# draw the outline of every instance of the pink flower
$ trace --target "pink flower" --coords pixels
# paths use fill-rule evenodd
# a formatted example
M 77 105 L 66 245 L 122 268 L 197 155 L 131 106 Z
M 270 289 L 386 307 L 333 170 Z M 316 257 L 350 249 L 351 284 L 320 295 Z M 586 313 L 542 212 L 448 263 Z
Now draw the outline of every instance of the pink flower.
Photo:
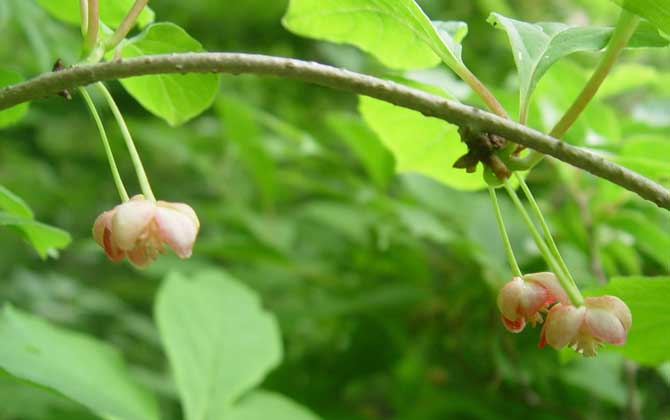
M 559 350 L 567 345 L 586 356 L 595 356 L 597 348 L 605 342 L 617 345 L 624 345 L 632 322 L 632 315 L 626 304 L 620 299 L 614 296 L 602 296 L 600 297 L 587 297 L 583 306 L 577 307 L 569 304 L 559 303 L 550 310 L 542 330 L 538 347 L 542 348 L 547 344 Z
M 534 326 L 542 321 L 541 311 L 547 311 L 549 306 L 557 301 L 564 302 L 569 302 L 568 298 L 554 274 L 550 272 L 542 272 L 525 275 L 521 277 L 515 277 L 504 286 L 500 291 L 497 299 L 497 303 L 500 310 L 503 324 L 509 331 L 517 333 L 523 330 L 528 321 Z
M 93 236 L 96 242 L 101 246 L 112 261 L 118 261 L 126 257 L 135 265 L 139 267 L 144 267 L 151 263 L 160 253 L 165 253 L 164 245 L 168 246 L 181 258 L 189 258 L 199 229 L 199 220 L 193 209 L 186 204 L 147 200 L 141 195 L 136 195 L 128 201 L 117 206 L 113 209 L 102 213 L 96 220 L 93 227 Z

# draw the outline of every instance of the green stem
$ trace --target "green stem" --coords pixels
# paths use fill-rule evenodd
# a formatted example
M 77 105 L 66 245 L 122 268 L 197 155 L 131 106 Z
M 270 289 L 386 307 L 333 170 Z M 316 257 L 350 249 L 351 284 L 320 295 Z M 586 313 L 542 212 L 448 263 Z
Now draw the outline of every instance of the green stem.
M 83 36 L 85 37 L 88 31 L 88 0 L 80 0 L 80 19 L 82 37 Z
M 94 49 L 97 42 L 97 38 L 99 29 L 99 7 L 98 0 L 88 0 L 88 7 L 87 30 L 84 40 L 83 49 L 84 55 L 88 54 Z
M 457 75 L 472 88 L 475 92 L 484 102 L 491 111 L 497 115 L 504 118 L 509 118 L 507 113 L 497 99 L 483 83 L 464 65 L 462 65 L 454 69 Z
M 141 189 L 145 197 L 150 200 L 155 201 L 155 197 L 153 193 L 145 171 L 131 135 L 121 113 L 112 96 L 103 83 L 97 81 L 96 85 L 101 91 L 113 113 L 127 146 L 132 162 L 136 172 Z
M 488 188 L 490 196 L 494 209 L 498 226 L 506 251 L 509 264 L 514 276 L 518 277 L 522 277 L 522 273 L 516 260 L 504 223 L 502 215 L 494 188 L 490 186 Z
M 119 173 L 102 121 L 88 92 L 81 86 L 79 90 L 86 103 L 91 114 L 94 119 L 98 129 L 105 151 L 110 167 L 117 190 L 122 201 L 125 202 L 129 200 L 129 197 Z
M 567 265 L 561 255 L 539 206 L 522 176 L 515 172 L 515 175 L 528 201 L 535 216 L 539 221 L 544 234 L 546 243 L 549 245 L 550 250 L 560 266 L 563 272 L 576 288 L 576 283 L 573 278 Z
M 521 215 L 529 230 L 537 246 L 550 269 L 555 274 L 570 300 L 573 305 L 578 306 L 583 305 L 584 299 L 579 290 L 562 271 L 560 267 L 549 250 L 517 195 L 508 182 L 504 182 L 504 186 L 517 209 Z
M 550 132 L 550 136 L 558 139 L 562 138 L 593 98 L 609 73 L 616 61 L 634 33 L 640 21 L 638 16 L 623 9 L 614 31 L 605 51 L 591 77 L 578 96 L 563 116 Z M 514 166 L 523 170 L 530 169 L 543 159 L 545 154 L 532 150 L 524 159 L 517 159 Z
M 110 50 L 116 47 L 126 36 L 131 30 L 140 14 L 149 1 L 150 0 L 136 0 L 132 7 L 114 33 L 105 43 L 105 50 Z

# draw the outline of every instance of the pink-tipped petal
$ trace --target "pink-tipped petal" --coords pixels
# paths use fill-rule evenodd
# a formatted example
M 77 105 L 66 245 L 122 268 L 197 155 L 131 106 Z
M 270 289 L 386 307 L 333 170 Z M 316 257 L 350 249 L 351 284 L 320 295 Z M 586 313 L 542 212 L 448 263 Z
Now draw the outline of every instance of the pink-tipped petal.
M 503 316 L 501 316 L 501 321 L 502 319 L 503 324 L 507 330 L 513 333 L 518 333 L 522 331 L 525 327 L 526 323 L 524 318 L 522 317 L 521 317 L 514 321 L 512 321 L 508 319 Z
M 626 332 L 629 330 L 632 324 L 632 314 L 626 303 L 616 296 L 605 295 L 607 296 L 593 297 L 589 297 L 585 299 L 585 305 L 590 308 L 595 308 L 606 309 L 615 315 L 621 322 Z
M 133 249 L 138 238 L 146 229 L 153 219 L 156 209 L 156 204 L 148 200 L 136 199 L 136 195 L 133 199 L 118 206 L 112 220 L 112 240 L 119 248 L 128 251 Z
M 186 204 L 182 203 L 175 203 L 163 201 L 158 200 L 157 204 L 159 207 L 170 208 L 177 211 L 186 216 L 190 218 L 199 230 L 200 223 L 196 213 L 193 208 Z
M 626 339 L 626 332 L 622 323 L 615 314 L 605 309 L 595 308 L 589 308 L 586 312 L 585 322 L 589 332 L 592 336 L 602 341 L 617 345 L 621 345 L 625 343 Z
M 542 334 L 546 343 L 555 348 L 559 349 L 571 343 L 576 337 L 585 317 L 586 308 L 584 306 L 577 308 L 571 305 L 567 305 L 559 303 L 552 308 L 547 316 L 543 329 Z
M 538 312 L 538 311 L 554 301 L 554 299 L 548 290 L 539 284 L 532 282 L 524 282 L 523 293 L 522 293 L 519 307 L 519 311 L 527 318 L 534 317 Z
M 504 317 L 511 321 L 516 321 L 521 316 L 518 312 L 519 305 L 521 301 L 521 297 L 524 292 L 524 281 L 519 277 L 515 277 L 503 286 L 499 292 L 497 299 L 497 304 L 500 311 Z
M 523 277 L 526 281 L 540 284 L 550 292 L 554 299 L 562 303 L 566 304 L 570 303 L 569 298 L 554 273 L 550 272 L 540 272 L 523 275 Z
M 104 234 L 105 230 L 111 228 L 111 221 L 114 211 L 110 210 L 111 211 L 106 211 L 99 215 L 96 219 L 92 230 L 93 238 L 100 246 L 104 248 Z
M 158 236 L 164 242 L 181 258 L 187 258 L 191 256 L 192 252 L 192 248 L 195 242 L 199 226 L 196 216 L 195 220 L 189 215 L 170 207 L 164 206 L 160 206 L 156 208 L 155 218 L 158 228 Z
M 113 241 L 111 237 L 112 237 L 111 231 L 109 229 L 105 229 L 103 236 L 103 247 L 109 259 L 114 262 L 122 260 L 125 256 L 125 252 L 116 246 Z

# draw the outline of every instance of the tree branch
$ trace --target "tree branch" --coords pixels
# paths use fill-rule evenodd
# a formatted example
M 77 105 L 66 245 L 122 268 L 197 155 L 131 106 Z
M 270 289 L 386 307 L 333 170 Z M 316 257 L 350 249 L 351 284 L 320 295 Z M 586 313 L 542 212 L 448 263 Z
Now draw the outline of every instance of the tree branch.
M 117 79 L 141 75 L 168 73 L 198 73 L 217 72 L 237 75 L 243 73 L 278 76 L 369 96 L 400 106 L 418 111 L 425 115 L 442 119 L 450 123 L 496 134 L 546 154 L 619 185 L 664 208 L 670 209 L 670 191 L 659 184 L 591 152 L 568 144 L 532 129 L 482 110 L 385 80 L 317 63 L 278 57 L 237 53 L 182 53 L 140 57 L 96 64 L 75 66 L 55 73 L 44 74 L 28 81 L 0 90 L 0 110 L 25 102 L 98 81 Z

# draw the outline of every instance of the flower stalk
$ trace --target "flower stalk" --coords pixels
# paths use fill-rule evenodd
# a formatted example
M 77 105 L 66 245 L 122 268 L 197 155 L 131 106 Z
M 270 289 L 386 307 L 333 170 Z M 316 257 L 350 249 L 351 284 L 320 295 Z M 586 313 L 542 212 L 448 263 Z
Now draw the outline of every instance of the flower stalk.
M 497 198 L 495 190 L 492 186 L 488 187 L 490 197 L 493 205 L 496 216 L 497 223 L 506 252 L 509 264 L 514 276 L 517 277 L 522 277 L 522 273 L 514 255 L 513 249 L 507 232 L 505 227 L 504 222 Z

